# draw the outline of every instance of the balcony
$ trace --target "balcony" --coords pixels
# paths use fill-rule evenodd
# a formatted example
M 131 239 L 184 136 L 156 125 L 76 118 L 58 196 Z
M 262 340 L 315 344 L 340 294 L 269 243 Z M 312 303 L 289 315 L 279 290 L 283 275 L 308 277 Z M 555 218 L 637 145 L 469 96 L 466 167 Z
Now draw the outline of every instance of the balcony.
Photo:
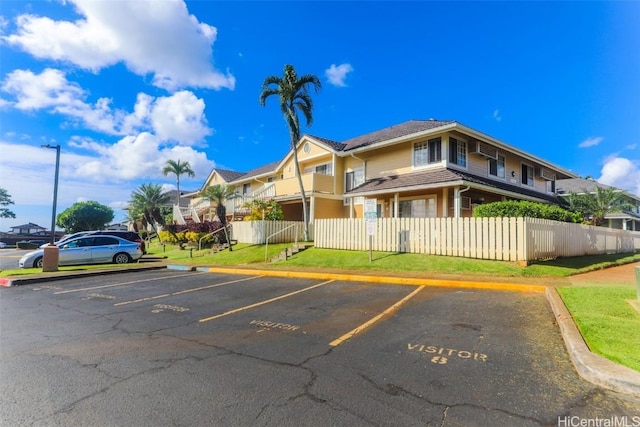
M 315 173 L 308 173 L 302 175 L 303 186 L 306 194 L 313 193 L 334 194 L 334 176 Z M 275 198 L 291 196 L 300 194 L 299 183 L 297 177 L 294 177 L 281 180 L 275 181 Z

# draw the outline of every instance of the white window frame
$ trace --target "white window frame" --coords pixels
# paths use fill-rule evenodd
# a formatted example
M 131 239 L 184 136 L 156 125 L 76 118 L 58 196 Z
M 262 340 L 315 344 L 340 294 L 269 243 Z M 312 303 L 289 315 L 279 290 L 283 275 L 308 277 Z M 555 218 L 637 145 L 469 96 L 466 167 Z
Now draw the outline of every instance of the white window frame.
M 506 157 L 503 155 L 498 153 L 496 159 L 487 159 L 488 176 L 504 180 L 506 179 Z M 491 173 L 491 162 L 496 162 L 496 173 L 495 175 Z M 500 175 L 500 170 L 499 163 L 501 158 L 502 160 L 502 175 Z
M 536 187 L 535 186 L 535 171 L 533 166 L 529 164 L 525 163 L 521 163 L 520 174 L 521 174 L 520 179 L 520 184 L 527 187 L 532 188 Z M 524 176 L 523 170 L 524 166 L 528 168 L 527 173 L 527 183 L 523 182 Z M 530 176 L 531 174 L 531 184 L 530 186 L 528 182 L 529 174 L 529 170 L 531 171 Z
M 457 166 L 458 167 L 466 169 L 468 166 L 468 153 L 467 151 L 468 145 L 467 141 L 452 137 L 449 137 L 448 158 L 448 162 Z M 451 159 L 451 146 L 453 140 L 456 144 L 456 157 L 455 161 Z M 460 160 L 464 160 L 464 165 L 460 164 Z
M 417 142 L 413 144 L 412 159 L 413 168 L 422 168 L 434 164 L 440 164 L 442 161 L 442 137 L 436 137 L 423 141 Z M 432 153 L 432 144 L 435 144 L 437 142 L 439 146 L 438 154 L 440 156 L 431 161 Z M 420 153 L 420 155 L 422 162 L 418 163 L 416 160 L 417 150 L 420 146 L 420 151 L 424 151 L 424 153 Z

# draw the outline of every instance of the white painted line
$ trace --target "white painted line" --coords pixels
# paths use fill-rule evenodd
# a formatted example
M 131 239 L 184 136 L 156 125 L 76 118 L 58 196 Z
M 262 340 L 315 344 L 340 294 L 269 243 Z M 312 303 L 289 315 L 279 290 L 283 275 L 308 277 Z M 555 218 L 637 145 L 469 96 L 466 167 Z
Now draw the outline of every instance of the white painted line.
M 334 281 L 335 280 L 329 280 L 309 287 L 273 298 L 253 304 L 225 312 L 220 314 L 205 318 L 199 320 L 200 323 L 205 322 L 236 313 L 253 308 L 289 297 L 300 293 L 308 291 L 321 286 L 325 285 Z
M 171 293 L 137 299 L 136 300 L 126 301 L 114 304 L 114 306 L 118 306 L 131 304 L 153 300 L 193 292 L 204 290 L 227 285 L 240 282 L 256 279 L 263 276 L 253 276 L 247 278 L 239 279 L 231 281 L 214 284 L 201 287 L 188 289 Z
M 179 277 L 192 276 L 195 274 L 202 274 L 200 273 L 190 272 L 192 273 L 178 275 L 138 280 L 113 284 L 96 286 L 69 290 L 54 292 L 54 295 L 78 292 L 90 290 L 107 288 L 114 287 L 129 285 L 134 284 L 153 281 L 170 279 Z

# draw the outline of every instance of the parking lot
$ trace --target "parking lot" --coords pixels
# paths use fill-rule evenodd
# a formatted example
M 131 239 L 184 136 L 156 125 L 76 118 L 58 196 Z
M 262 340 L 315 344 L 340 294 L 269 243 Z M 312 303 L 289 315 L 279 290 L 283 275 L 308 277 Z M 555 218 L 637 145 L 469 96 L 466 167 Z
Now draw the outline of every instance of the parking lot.
M 292 279 L 170 270 L 159 270 L 49 282 L 0 290 L 0 415 L 4 425 L 209 425 L 417 425 L 558 425 L 558 417 L 606 418 L 627 416 L 630 423 L 640 415 L 640 402 L 601 389 L 579 378 L 573 369 L 553 317 L 542 293 L 485 291 L 307 279 Z

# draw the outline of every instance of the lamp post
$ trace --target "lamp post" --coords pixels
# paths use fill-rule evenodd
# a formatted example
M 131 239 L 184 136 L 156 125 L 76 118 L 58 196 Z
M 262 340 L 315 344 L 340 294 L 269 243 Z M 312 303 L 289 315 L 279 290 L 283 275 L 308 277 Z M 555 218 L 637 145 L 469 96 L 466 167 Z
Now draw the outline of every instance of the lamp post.
M 57 202 L 58 180 L 59 174 L 60 152 L 60 145 L 52 145 L 49 144 L 40 146 L 43 148 L 56 149 L 56 158 L 55 175 L 54 184 L 53 201 L 53 205 L 51 223 L 51 244 L 55 244 L 55 230 L 56 214 Z

